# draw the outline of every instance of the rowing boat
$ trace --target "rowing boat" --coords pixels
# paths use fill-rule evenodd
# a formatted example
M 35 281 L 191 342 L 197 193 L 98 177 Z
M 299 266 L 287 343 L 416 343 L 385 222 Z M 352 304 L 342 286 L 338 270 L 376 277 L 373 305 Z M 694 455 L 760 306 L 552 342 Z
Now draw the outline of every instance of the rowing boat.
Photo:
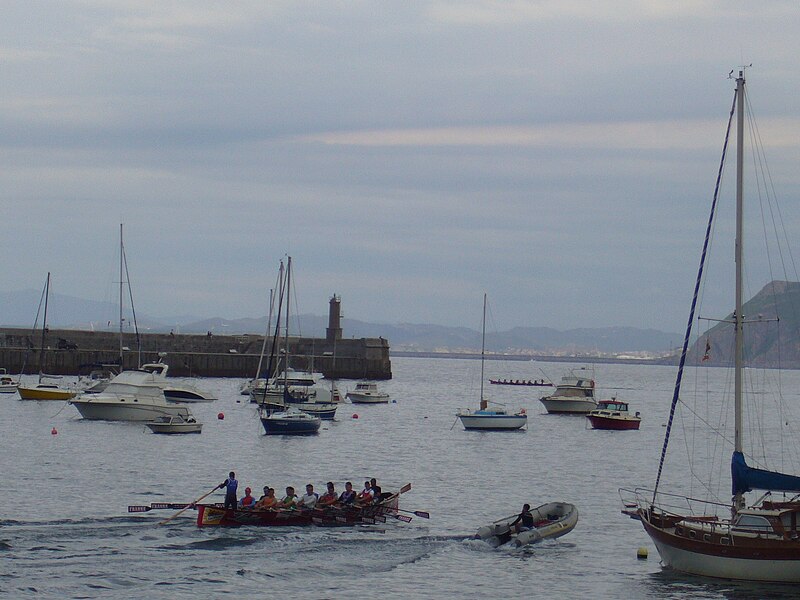
M 551 382 L 543 380 L 517 380 L 499 379 L 495 380 L 490 378 L 490 384 L 499 385 L 531 386 L 542 387 L 552 387 L 553 385 Z
M 251 526 L 302 526 L 311 525 L 334 526 L 350 526 L 365 523 L 372 524 L 385 521 L 387 516 L 401 520 L 410 520 L 410 518 L 398 514 L 400 492 L 390 495 L 379 503 L 362 506 L 335 506 L 310 509 L 226 509 L 221 503 L 209 504 L 197 504 L 197 527 L 233 527 L 246 525 Z

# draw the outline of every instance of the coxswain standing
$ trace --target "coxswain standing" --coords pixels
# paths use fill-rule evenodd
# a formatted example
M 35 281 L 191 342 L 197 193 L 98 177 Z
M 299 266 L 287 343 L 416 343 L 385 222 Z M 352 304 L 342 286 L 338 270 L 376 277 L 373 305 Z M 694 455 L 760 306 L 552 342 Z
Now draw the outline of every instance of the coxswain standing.
M 217 487 L 220 489 L 226 488 L 226 494 L 224 504 L 225 509 L 229 508 L 234 509 L 237 507 L 237 494 L 238 482 L 235 477 L 235 473 L 231 471 L 227 479 Z

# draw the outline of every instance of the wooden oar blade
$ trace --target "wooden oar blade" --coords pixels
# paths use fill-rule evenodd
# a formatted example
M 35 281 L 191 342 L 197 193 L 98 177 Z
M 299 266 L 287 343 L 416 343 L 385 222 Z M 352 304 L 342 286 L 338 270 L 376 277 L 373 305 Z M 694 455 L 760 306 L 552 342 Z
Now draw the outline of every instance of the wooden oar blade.
M 151 510 L 153 509 L 149 506 L 136 505 L 132 506 L 128 506 L 128 512 L 131 513 L 137 513 L 146 512 Z
M 430 518 L 430 514 L 428 512 L 424 511 L 413 511 L 413 514 L 422 518 L 428 519 Z
M 411 483 L 408 483 L 404 485 L 404 486 L 400 488 L 399 493 L 402 494 L 407 492 L 411 490 L 412 486 Z
M 407 523 L 412 520 L 412 516 L 398 514 L 396 515 L 391 515 L 396 519 Z

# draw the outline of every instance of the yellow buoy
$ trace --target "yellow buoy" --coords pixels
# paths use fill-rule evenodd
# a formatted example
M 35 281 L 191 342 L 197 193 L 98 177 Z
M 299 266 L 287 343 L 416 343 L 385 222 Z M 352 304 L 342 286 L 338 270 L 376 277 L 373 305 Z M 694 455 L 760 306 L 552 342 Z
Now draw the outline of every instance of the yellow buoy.
M 647 548 L 643 547 L 639 547 L 637 551 L 637 558 L 640 559 L 646 559 L 648 556 L 648 552 Z

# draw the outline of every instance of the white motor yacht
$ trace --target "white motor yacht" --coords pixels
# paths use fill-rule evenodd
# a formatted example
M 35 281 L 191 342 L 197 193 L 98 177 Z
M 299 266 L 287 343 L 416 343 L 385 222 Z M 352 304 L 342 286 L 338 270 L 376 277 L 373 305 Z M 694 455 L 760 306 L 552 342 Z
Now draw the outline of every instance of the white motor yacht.
M 585 369 L 573 369 L 569 374 L 562 377 L 553 394 L 539 398 L 549 414 L 558 413 L 587 414 L 598 406 L 595 397 L 595 382 L 593 373 Z
M 164 395 L 168 401 L 185 403 L 204 402 L 210 402 L 216 400 L 214 396 L 188 383 L 171 378 L 167 379 L 168 365 L 164 363 L 159 362 L 155 363 L 145 363 L 140 369 L 152 373 L 163 390 Z
M 190 415 L 189 409 L 185 406 L 168 402 L 161 387 L 161 383 L 153 373 L 141 370 L 129 370 L 121 373 L 112 379 L 104 391 L 96 394 L 82 394 L 70 401 L 85 419 L 96 420 L 135 421 L 155 421 L 161 417 L 178 416 L 188 419 Z

